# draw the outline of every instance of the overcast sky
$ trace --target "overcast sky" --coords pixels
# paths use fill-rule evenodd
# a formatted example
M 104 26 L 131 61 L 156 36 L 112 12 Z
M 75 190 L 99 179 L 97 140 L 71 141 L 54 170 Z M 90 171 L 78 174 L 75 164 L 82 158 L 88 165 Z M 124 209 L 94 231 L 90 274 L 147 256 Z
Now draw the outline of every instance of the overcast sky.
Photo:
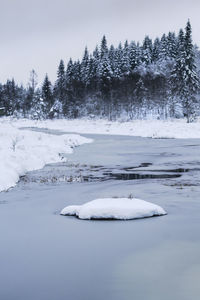
M 38 75 L 39 81 L 43 81 L 46 71 L 53 82 L 56 78 L 57 65 L 62 57 L 65 62 L 71 57 L 74 59 L 81 58 L 83 53 L 84 48 L 87 44 L 89 50 L 93 50 L 96 44 L 100 42 L 101 38 L 105 33 L 109 43 L 116 45 L 121 41 L 129 40 L 142 41 L 146 34 L 153 38 L 173 30 L 177 33 L 180 28 L 184 28 L 188 18 L 190 18 L 193 30 L 193 39 L 200 47 L 200 0 L 86 0 L 0 0 L 0 82 L 5 82 L 6 79 L 14 77 L 18 83 L 27 83 L 29 75 L 31 69 L 35 69 Z

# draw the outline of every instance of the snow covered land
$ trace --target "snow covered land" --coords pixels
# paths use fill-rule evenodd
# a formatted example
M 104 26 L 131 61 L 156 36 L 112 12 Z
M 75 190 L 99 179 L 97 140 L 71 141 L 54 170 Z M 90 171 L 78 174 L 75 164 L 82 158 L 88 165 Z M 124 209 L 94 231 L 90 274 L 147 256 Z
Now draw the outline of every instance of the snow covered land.
M 4 123 L 1 119 L 0 124 L 0 191 L 6 190 L 15 185 L 21 175 L 24 175 L 26 172 L 42 168 L 45 164 L 50 163 L 58 162 L 62 160 L 62 153 L 73 153 L 73 147 L 86 143 L 91 142 L 91 140 L 77 135 L 71 134 L 59 136 L 24 130 L 20 130 L 12 125 L 12 122 L 8 122 Z
M 106 198 L 102 199 L 97 199 L 89 202 L 82 205 L 76 205 L 68 206 L 63 209 L 60 214 L 63 215 L 77 216 L 80 219 L 111 219 L 128 220 L 141 218 L 148 217 L 165 215 L 166 213 L 160 206 L 153 204 L 143 200 L 138 199 L 118 198 Z
M 180 139 L 189 138 L 200 138 L 200 117 L 196 122 L 187 124 L 185 119 L 175 119 L 166 121 L 160 120 L 135 120 L 127 122 L 120 122 L 118 121 L 114 122 L 101 119 L 97 120 L 79 119 L 71 120 L 63 119 L 59 119 L 39 121 L 24 119 L 17 119 L 1 118 L 0 123 L 8 124 L 11 122 L 13 126 L 17 128 L 24 127 L 34 127 L 45 128 L 63 131 L 64 132 L 102 134 L 123 135 L 156 138 L 182 138 Z

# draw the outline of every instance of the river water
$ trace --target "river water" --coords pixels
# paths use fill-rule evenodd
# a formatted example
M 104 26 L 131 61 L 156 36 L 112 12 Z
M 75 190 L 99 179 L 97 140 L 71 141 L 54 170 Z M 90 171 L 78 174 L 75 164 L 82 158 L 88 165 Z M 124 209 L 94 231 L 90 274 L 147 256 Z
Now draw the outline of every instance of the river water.
M 200 291 L 199 279 L 200 275 L 200 170 L 200 140 L 153 139 L 123 136 L 85 135 L 94 139 L 94 143 L 76 148 L 73 154 L 65 156 L 62 164 L 49 165 L 42 170 L 28 173 L 15 188 L 0 194 L 0 299 L 5 300 L 72 300 L 130 300 L 134 299 L 139 300 L 191 300 L 199 299 Z M 59 211 L 67 205 L 83 203 L 101 197 L 125 197 L 131 195 L 160 205 L 168 212 L 167 216 L 127 221 L 89 221 L 79 220 L 73 217 L 64 217 L 59 215 Z M 144 175 L 134 177 L 118 177 L 110 175 L 126 173 Z M 72 180 L 60 180 L 66 172 Z M 77 180 L 81 171 L 81 178 L 90 178 L 87 180 Z

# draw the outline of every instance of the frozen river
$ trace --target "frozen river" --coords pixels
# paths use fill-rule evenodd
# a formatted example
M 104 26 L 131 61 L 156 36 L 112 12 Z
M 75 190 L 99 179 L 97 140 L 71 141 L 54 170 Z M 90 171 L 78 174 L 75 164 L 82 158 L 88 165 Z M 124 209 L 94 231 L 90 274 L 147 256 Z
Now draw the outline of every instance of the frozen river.
M 43 170 L 29 173 L 16 187 L 7 192 L 0 193 L 0 299 L 5 300 L 104 300 L 167 300 L 171 299 L 182 300 L 199 299 L 200 291 L 199 279 L 200 273 L 200 140 L 153 139 L 122 136 L 84 135 L 94 139 L 94 143 L 76 148 L 74 154 L 67 156 L 68 163 L 47 166 Z M 67 205 L 83 203 L 101 197 L 123 197 L 131 194 L 136 197 L 160 205 L 168 212 L 168 216 L 128 221 L 85 221 L 59 215 L 59 211 Z M 70 177 L 70 180 L 57 180 Z

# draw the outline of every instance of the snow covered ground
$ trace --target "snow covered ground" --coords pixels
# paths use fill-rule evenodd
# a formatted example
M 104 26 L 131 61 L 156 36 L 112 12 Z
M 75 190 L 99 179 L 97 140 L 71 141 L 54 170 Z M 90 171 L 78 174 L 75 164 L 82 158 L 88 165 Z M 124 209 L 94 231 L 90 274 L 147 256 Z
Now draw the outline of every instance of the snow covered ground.
M 68 206 L 63 209 L 60 214 L 63 215 L 77 216 L 80 219 L 112 219 L 127 220 L 143 218 L 148 217 L 165 215 L 167 213 L 159 206 L 143 200 L 132 198 L 134 199 L 124 198 L 105 198 L 103 199 L 97 199 L 86 203 L 82 205 L 76 205 Z
M 45 164 L 50 163 L 58 162 L 62 160 L 62 153 L 73 153 L 73 147 L 93 141 L 79 135 L 71 134 L 57 136 L 43 133 L 39 133 L 27 130 L 20 130 L 12 125 L 12 122 L 3 122 L 1 119 L 0 124 L 0 191 L 6 190 L 11 187 L 14 186 L 19 179 L 19 176 L 24 175 L 26 172 L 42 168 Z
M 200 138 L 200 119 L 193 123 L 187 124 L 185 119 L 167 121 L 157 120 L 136 120 L 128 122 L 114 122 L 103 120 L 86 120 L 82 119 L 74 120 L 68 120 L 64 119 L 52 120 L 38 121 L 22 119 L 18 120 L 15 119 L 11 120 L 7 118 L 0 119 L 0 123 L 4 122 L 9 124 L 11 122 L 14 127 L 38 127 L 43 128 L 54 129 L 69 132 L 83 133 L 102 134 L 124 135 L 135 136 L 147 137 L 156 138 Z

